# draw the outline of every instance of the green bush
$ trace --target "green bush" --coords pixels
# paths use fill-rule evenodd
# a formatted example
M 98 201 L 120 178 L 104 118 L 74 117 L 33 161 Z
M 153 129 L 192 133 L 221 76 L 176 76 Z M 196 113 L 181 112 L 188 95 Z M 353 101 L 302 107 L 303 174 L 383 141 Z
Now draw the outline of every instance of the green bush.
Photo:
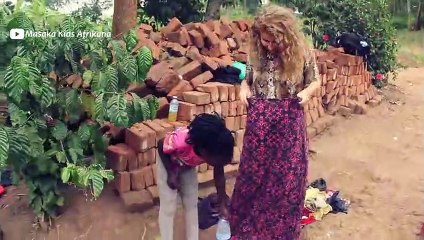
M 397 43 L 395 38 L 396 32 L 391 20 L 391 15 L 388 8 L 387 0 L 330 0 L 323 3 L 319 3 L 307 9 L 304 14 L 307 19 L 304 22 L 305 32 L 312 35 L 314 47 L 324 49 L 329 43 L 322 37 L 327 34 L 331 39 L 336 37 L 338 33 L 349 32 L 356 32 L 367 37 L 371 45 L 371 53 L 367 60 L 369 70 L 375 74 L 380 73 L 385 75 L 391 72 L 395 72 L 397 65 L 396 57 L 398 48 Z
M 148 16 L 152 16 L 157 21 L 162 24 L 166 24 L 168 21 L 174 17 L 177 17 L 183 23 L 193 22 L 197 22 L 202 20 L 205 12 L 206 0 L 195 0 L 197 1 L 189 0 L 144 0 L 144 11 Z
M 391 20 L 393 26 L 398 30 L 402 30 L 409 29 L 410 27 L 410 25 L 408 25 L 408 16 L 406 15 L 402 15 L 404 16 L 393 16 Z M 414 17 L 410 17 L 409 22 L 410 20 L 409 24 L 416 22 Z

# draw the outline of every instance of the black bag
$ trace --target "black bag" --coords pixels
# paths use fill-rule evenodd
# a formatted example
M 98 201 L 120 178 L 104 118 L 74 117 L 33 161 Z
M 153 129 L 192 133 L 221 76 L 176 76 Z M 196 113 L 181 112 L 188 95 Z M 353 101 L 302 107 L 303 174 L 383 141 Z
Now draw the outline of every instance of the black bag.
M 352 55 L 354 55 L 366 57 L 370 54 L 371 47 L 367 39 L 364 37 L 357 33 L 344 33 L 335 38 L 335 40 L 331 45 L 335 47 L 341 47 L 343 48 L 345 53 Z
M 204 198 L 199 198 L 198 206 L 198 210 L 199 228 L 203 230 L 207 229 L 216 224 L 219 220 L 218 212 L 215 205 L 217 201 L 216 194 L 212 194 Z

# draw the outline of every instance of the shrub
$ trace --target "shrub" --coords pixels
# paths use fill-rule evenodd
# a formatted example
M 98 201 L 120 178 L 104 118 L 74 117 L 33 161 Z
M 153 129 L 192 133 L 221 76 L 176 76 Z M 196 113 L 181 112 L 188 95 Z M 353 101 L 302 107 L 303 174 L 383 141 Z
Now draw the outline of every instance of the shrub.
M 324 40 L 322 36 L 327 35 L 331 38 L 335 38 L 339 34 L 345 32 L 355 32 L 367 37 L 372 47 L 371 53 L 367 60 L 369 70 L 376 74 L 380 73 L 386 75 L 391 72 L 395 72 L 397 65 L 396 56 L 398 48 L 397 43 L 395 38 L 396 32 L 391 22 L 391 15 L 388 8 L 387 0 L 330 0 L 307 8 L 304 14 L 307 19 L 304 22 L 305 28 L 305 32 L 312 35 L 314 47 L 322 49 L 325 48 L 329 42 Z

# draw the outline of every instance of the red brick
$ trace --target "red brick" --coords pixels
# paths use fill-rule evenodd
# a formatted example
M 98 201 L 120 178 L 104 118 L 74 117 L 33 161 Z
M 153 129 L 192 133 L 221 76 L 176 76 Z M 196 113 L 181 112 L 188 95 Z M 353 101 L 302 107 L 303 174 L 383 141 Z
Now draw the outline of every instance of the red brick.
M 131 184 L 131 190 L 134 191 L 142 190 L 146 188 L 146 183 L 144 178 L 143 171 L 142 169 L 138 170 L 135 170 L 130 172 Z
M 166 97 L 162 97 L 158 99 L 159 101 L 159 107 L 157 113 L 157 118 L 166 118 L 168 114 L 169 108 L 169 103 Z
M 243 63 L 247 63 L 248 61 L 248 54 L 244 53 L 237 53 L 233 55 L 234 61 L 242 62 Z
M 242 115 L 241 118 L 240 123 L 240 127 L 241 129 L 245 129 L 246 127 L 247 119 L 247 115 Z
M 151 166 L 153 175 L 154 183 L 156 186 L 158 182 L 157 177 L 157 167 L 156 163 Z
M 214 108 L 213 104 L 206 104 L 208 105 L 204 105 L 205 109 L 205 113 L 212 114 L 214 112 Z
M 123 144 L 119 144 L 115 145 L 110 145 L 107 150 L 107 167 L 113 170 L 118 171 L 124 171 L 128 169 L 128 164 L 129 158 L 131 158 L 134 153 L 127 145 Z
M 243 31 L 243 32 L 248 30 L 248 23 L 244 20 L 238 20 L 234 22 L 238 23 L 237 24 L 240 30 Z
M 221 113 L 223 117 L 227 117 L 229 114 L 229 102 L 221 102 L 221 112 L 223 113 Z
M 177 19 L 179 18 L 173 17 L 166 26 L 161 29 L 161 33 L 165 35 L 171 32 L 173 32 L 181 28 L 184 25 Z
M 309 111 L 305 111 L 305 117 L 304 115 L 305 119 L 305 122 L 307 126 L 310 126 L 312 122 L 312 118 L 310 113 Z
M 227 41 L 226 39 L 228 47 L 230 50 L 234 50 L 238 48 L 237 42 L 232 38 L 227 38 Z
M 228 116 L 233 117 L 237 115 L 237 102 L 236 102 L 232 101 L 234 102 L 229 102 L 229 111 Z
M 246 130 L 241 129 L 243 130 L 237 130 L 235 133 L 236 137 L 235 135 L 235 140 L 236 146 L 242 146 L 243 144 L 244 137 L 245 131 Z
M 165 129 L 166 132 L 170 132 L 174 130 L 174 129 L 173 125 L 168 122 L 166 121 L 168 120 L 162 119 L 155 119 L 152 121 L 158 124 Z
M 226 127 L 230 130 L 233 131 L 235 130 L 235 117 L 226 117 L 225 120 Z
M 213 106 L 214 111 L 220 115 L 222 115 L 222 110 L 221 103 L 217 102 L 215 102 L 214 101 Z
M 158 202 L 159 200 L 159 193 L 158 186 L 150 186 L 152 187 L 148 187 L 147 190 L 149 192 L 152 197 L 154 202 Z
M 146 151 L 141 153 L 138 153 L 138 160 L 139 168 L 142 168 L 151 164 L 155 163 L 156 159 L 155 152 L 155 148 L 151 148 Z
M 238 27 L 236 23 L 231 23 L 230 25 L 233 31 L 233 37 L 236 41 L 239 46 L 242 45 L 243 41 L 243 34 Z
M 154 131 L 155 131 L 156 139 L 156 143 L 157 145 L 157 141 L 164 138 L 167 131 L 162 126 L 151 120 L 148 120 L 144 122 L 145 125 Z
M 182 76 L 184 80 L 188 80 L 189 81 L 193 79 L 195 77 L 202 73 L 201 68 L 201 64 L 197 61 L 191 61 L 193 62 L 189 63 L 178 70 L 177 73 Z
M 241 129 L 241 116 L 235 116 L 234 125 L 234 131 Z
M 325 111 L 322 105 L 320 104 L 319 103 L 318 108 L 319 117 L 321 117 L 325 116 Z
M 141 212 L 147 209 L 152 207 L 154 203 L 153 204 L 153 199 L 149 191 L 145 190 L 142 190 L 138 191 L 133 191 L 124 193 L 121 197 L 125 206 L 126 210 L 130 211 L 131 212 Z
M 115 174 L 114 185 L 115 188 L 119 194 L 122 194 L 126 192 L 129 192 L 131 188 L 130 173 L 128 172 L 119 172 Z
M 146 78 L 146 84 L 150 86 L 156 86 L 156 85 L 169 70 L 171 70 L 171 66 L 169 63 L 165 62 L 160 62 L 160 63 L 153 65 L 148 72 Z
M 218 63 L 219 66 L 221 67 L 225 67 L 231 65 L 233 61 L 232 60 L 230 56 L 226 55 L 225 55 L 221 58 L 210 58 L 213 60 Z
M 204 39 L 201 33 L 195 30 L 192 30 L 188 32 L 191 37 L 191 39 L 193 43 L 196 47 L 200 49 L 204 47 L 205 45 Z
M 154 185 L 154 181 L 153 172 L 152 166 L 148 166 L 141 169 L 143 176 L 143 177 L 145 181 L 146 187 L 149 187 Z
M 219 92 L 219 100 L 222 102 L 228 101 L 229 100 L 228 95 L 229 97 L 229 91 L 227 85 L 219 83 L 217 83 L 217 85 Z
M 228 100 L 231 101 L 235 101 L 236 99 L 236 93 L 235 86 L 231 84 L 225 84 L 228 88 Z
M 211 58 L 206 56 L 203 59 L 203 64 L 204 68 L 210 71 L 215 71 L 219 67 L 218 63 Z
M 202 24 L 200 24 L 199 27 L 200 32 L 206 37 L 206 43 L 211 47 L 215 46 L 219 44 L 220 40 L 217 35 L 210 30 L 206 25 Z
M 350 55 L 341 53 L 342 54 L 338 54 L 335 59 L 335 63 L 340 66 L 349 66 L 356 65 L 357 61 L 357 58 L 356 60 L 355 56 Z
M 205 163 L 204 163 L 200 165 L 199 168 L 199 172 L 202 173 L 206 172 L 208 169 L 208 165 Z
M 172 69 L 176 70 L 179 69 L 191 61 L 186 57 L 176 57 L 166 61 L 164 61 L 170 64 Z
M 140 124 L 135 124 L 134 126 L 128 129 L 126 129 L 125 138 L 125 143 L 129 146 L 135 151 L 138 152 L 142 152 L 150 148 L 155 146 L 155 132 L 146 127 L 147 129 L 143 128 Z
M 192 91 L 193 89 L 192 85 L 188 81 L 184 80 L 181 80 L 167 95 L 168 97 L 177 96 L 181 101 L 182 97 L 182 93 L 186 91 Z
M 168 50 L 171 55 L 177 57 L 181 57 L 185 56 L 187 49 L 182 46 L 178 43 L 171 42 L 167 42 L 165 46 L 164 47 Z
M 209 81 L 213 78 L 213 74 L 209 71 L 206 71 L 192 79 L 191 80 L 190 82 L 193 87 L 195 88 L 202 84 L 204 84 Z
M 236 101 L 237 103 L 237 115 L 239 116 L 243 115 L 245 111 L 245 107 L 246 107 L 244 103 L 239 100 L 240 101 Z
M 181 127 L 185 127 L 189 124 L 187 122 L 183 121 L 179 121 L 175 122 L 168 122 L 174 126 L 174 129 Z
M 205 113 L 205 105 L 199 105 L 197 106 L 196 107 L 196 115 L 203 114 L 201 113 Z
M 222 56 L 227 55 L 229 54 L 227 42 L 225 41 L 220 41 L 220 42 L 209 50 L 209 55 L 210 57 L 214 57 L 218 58 Z
M 186 57 L 187 57 L 193 61 L 203 62 L 203 58 L 204 58 L 200 53 L 198 49 L 199 48 L 197 48 L 193 46 L 192 46 L 188 48 L 186 53 Z
M 188 44 L 187 34 L 186 36 L 183 32 L 184 31 L 179 30 L 178 31 L 172 32 L 170 32 L 165 35 L 166 39 L 170 42 L 173 42 L 178 43 L 183 46 L 187 46 Z
M 198 86 L 197 86 L 196 90 L 202 92 L 209 93 L 210 95 L 211 102 L 215 102 L 219 101 L 219 91 L 217 85 L 213 83 L 205 83 L 207 84 L 202 84 Z
M 240 89 L 241 85 L 240 84 L 236 84 L 235 86 L 234 84 L 235 90 L 235 94 L 236 100 L 240 100 Z
M 185 102 L 192 103 L 198 105 L 202 105 L 209 104 L 211 101 L 211 97 L 209 93 L 202 92 L 196 91 L 189 91 L 183 93 L 183 99 Z
M 181 80 L 180 76 L 173 70 L 169 70 L 169 72 L 168 70 L 157 84 L 156 83 L 155 89 L 157 93 L 161 93 L 166 94 L 170 92 Z
M 194 104 L 189 103 L 185 102 L 180 102 L 179 105 L 178 113 L 177 118 L 178 121 L 189 121 L 193 119 L 196 113 L 196 105 Z
M 221 24 L 220 28 L 220 32 L 219 36 L 222 40 L 223 39 L 230 37 L 233 33 L 232 29 L 229 24 L 223 24 L 225 23 Z

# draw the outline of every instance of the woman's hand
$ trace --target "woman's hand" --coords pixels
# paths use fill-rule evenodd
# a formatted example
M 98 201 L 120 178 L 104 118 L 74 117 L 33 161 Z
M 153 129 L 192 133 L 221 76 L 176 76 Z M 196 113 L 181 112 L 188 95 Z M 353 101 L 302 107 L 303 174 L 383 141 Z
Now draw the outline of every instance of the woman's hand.
M 251 98 L 251 91 L 249 86 L 246 81 L 242 81 L 240 88 L 239 98 L 244 104 L 248 105 L 248 102 L 247 100 L 250 96 Z
M 300 103 L 302 106 L 309 102 L 311 96 L 308 90 L 306 89 L 305 89 L 301 91 L 296 95 L 301 99 L 300 101 Z

